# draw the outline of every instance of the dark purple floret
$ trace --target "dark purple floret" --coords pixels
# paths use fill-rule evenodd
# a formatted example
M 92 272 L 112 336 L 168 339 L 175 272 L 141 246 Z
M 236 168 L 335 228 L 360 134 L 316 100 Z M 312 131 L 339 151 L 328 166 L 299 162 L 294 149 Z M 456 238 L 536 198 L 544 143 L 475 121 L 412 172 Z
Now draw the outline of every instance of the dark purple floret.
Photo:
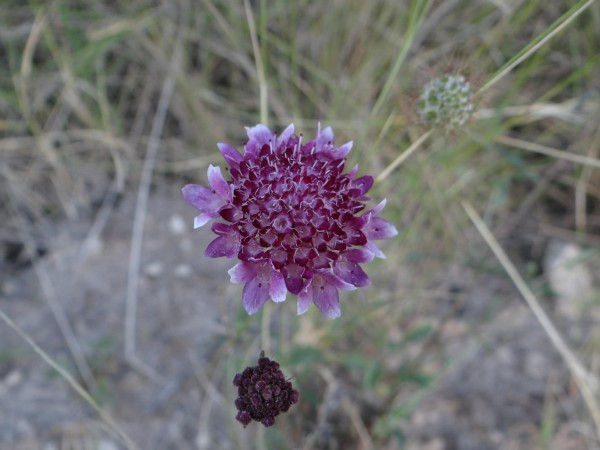
M 262 423 L 266 427 L 274 425 L 276 416 L 289 410 L 290 406 L 298 402 L 300 394 L 284 376 L 278 363 L 265 357 L 262 353 L 256 366 L 247 368 L 240 374 L 236 374 L 232 384 L 238 388 L 238 397 L 235 401 L 235 405 L 238 410 L 236 418 L 245 428 L 252 420 Z
M 241 261 L 229 271 L 233 283 L 244 283 L 243 304 L 249 315 L 257 312 L 269 298 L 276 302 L 285 301 L 287 291 L 298 296 L 298 314 L 303 314 L 312 302 L 329 318 L 339 317 L 340 309 L 338 289 L 351 290 L 369 285 L 370 281 L 360 265 L 384 254 L 372 241 L 387 239 L 397 234 L 396 228 L 378 215 L 384 207 L 385 200 L 373 208 L 365 211 L 366 194 L 373 184 L 371 176 L 356 177 L 357 167 L 344 173 L 345 159 L 352 146 L 351 142 L 339 147 L 334 146 L 334 135 L 331 129 L 318 130 L 316 138 L 306 143 L 295 133 L 292 124 L 277 137 L 264 124 L 247 129 L 249 140 L 245 145 L 243 155 L 227 144 L 217 144 L 229 167 L 230 181 L 225 180 L 219 168 L 211 165 L 208 170 L 210 188 L 189 184 L 182 189 L 185 199 L 202 213 L 195 218 L 194 226 L 198 228 L 214 218 L 222 221 L 212 223 L 212 231 L 218 236 L 207 248 L 205 256 L 237 258 Z

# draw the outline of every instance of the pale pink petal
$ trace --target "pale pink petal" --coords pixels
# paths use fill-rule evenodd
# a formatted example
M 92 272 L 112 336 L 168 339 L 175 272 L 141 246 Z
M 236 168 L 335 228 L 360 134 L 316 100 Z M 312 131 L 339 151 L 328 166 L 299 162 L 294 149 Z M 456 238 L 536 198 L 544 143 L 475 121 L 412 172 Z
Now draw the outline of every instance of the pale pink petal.
M 269 285 L 262 280 L 257 276 L 250 280 L 244 287 L 242 297 L 244 309 L 245 309 L 247 313 L 251 315 L 257 312 L 265 303 L 269 297 Z

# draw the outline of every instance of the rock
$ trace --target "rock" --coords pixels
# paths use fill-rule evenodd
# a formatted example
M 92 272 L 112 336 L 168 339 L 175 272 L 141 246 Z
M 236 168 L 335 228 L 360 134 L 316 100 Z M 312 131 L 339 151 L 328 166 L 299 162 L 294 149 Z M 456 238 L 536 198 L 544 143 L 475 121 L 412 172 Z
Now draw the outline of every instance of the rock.
M 591 273 L 586 261 L 583 250 L 578 244 L 554 239 L 549 242 L 544 259 L 544 269 L 551 287 L 556 296 L 556 314 L 572 319 L 576 318 L 583 303 L 591 294 L 593 290 L 593 283 Z

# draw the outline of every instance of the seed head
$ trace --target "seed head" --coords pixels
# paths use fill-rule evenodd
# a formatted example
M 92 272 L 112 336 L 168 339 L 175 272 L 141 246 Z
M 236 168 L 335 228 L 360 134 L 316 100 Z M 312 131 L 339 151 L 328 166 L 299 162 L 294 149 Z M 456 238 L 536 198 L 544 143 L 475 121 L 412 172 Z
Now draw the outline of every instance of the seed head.
M 421 93 L 418 104 L 418 110 L 422 123 L 428 126 L 435 127 L 445 127 L 449 129 L 455 129 L 464 125 L 470 117 L 474 107 L 472 101 L 472 90 L 470 82 L 467 81 L 463 75 L 457 74 L 447 74 L 434 78 L 425 85 Z
M 245 428 L 252 420 L 262 423 L 266 427 L 274 425 L 276 416 L 289 410 L 290 406 L 298 402 L 299 398 L 299 392 L 293 388 L 292 383 L 285 379 L 278 363 L 265 357 L 263 352 L 256 366 L 247 368 L 241 373 L 236 374 L 232 384 L 238 388 L 238 397 L 235 401 L 235 405 L 238 410 L 236 418 Z

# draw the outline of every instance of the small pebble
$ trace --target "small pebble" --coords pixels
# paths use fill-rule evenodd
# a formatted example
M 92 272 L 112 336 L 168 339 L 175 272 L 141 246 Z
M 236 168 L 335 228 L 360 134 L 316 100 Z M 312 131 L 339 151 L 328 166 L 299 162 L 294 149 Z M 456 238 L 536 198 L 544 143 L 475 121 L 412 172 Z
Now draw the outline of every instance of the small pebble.
M 181 216 L 177 215 L 172 215 L 169 220 L 169 231 L 174 235 L 180 235 L 184 233 L 188 227 L 185 221 Z
M 186 278 L 192 275 L 192 269 L 190 265 L 188 264 L 179 264 L 174 270 L 174 275 L 179 278 Z
M 150 277 L 155 278 L 161 275 L 164 271 L 164 266 L 162 262 L 156 261 L 145 266 L 144 271 L 145 274 Z

